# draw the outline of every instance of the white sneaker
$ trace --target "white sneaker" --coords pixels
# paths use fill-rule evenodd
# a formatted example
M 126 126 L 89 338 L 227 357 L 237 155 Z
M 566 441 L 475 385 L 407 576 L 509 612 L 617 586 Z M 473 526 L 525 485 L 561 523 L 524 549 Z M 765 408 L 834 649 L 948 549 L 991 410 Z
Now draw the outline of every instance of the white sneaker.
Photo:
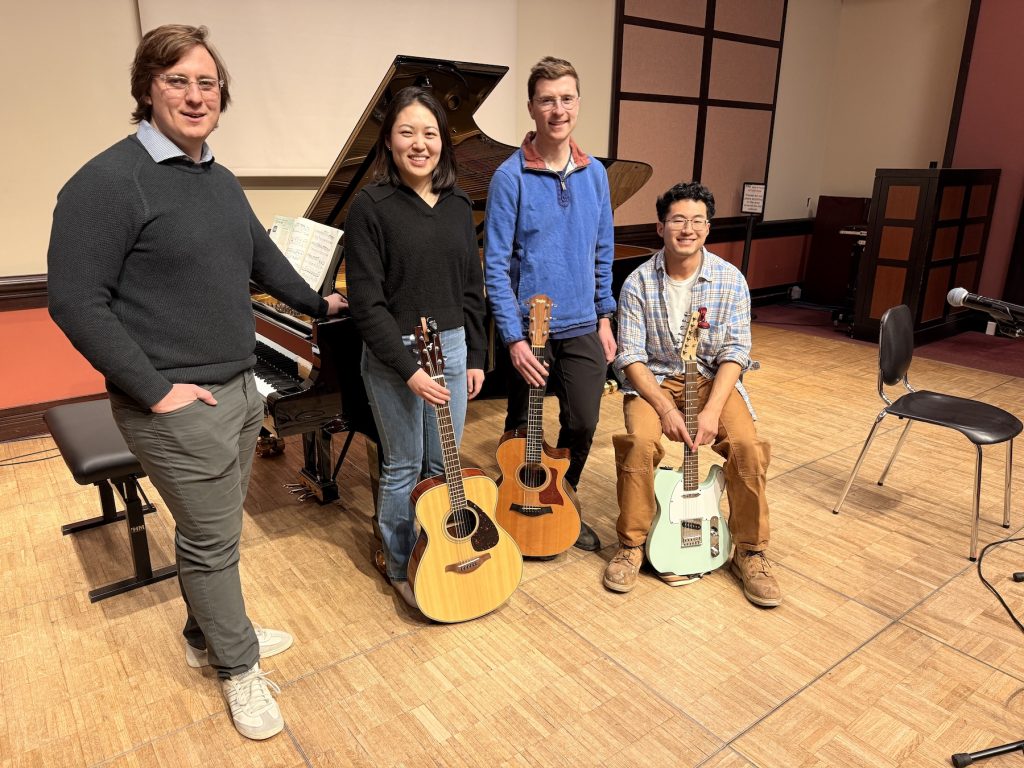
M 253 626 L 259 643 L 260 657 L 265 658 L 278 654 L 290 648 L 295 639 L 288 632 L 264 628 L 254 624 Z M 186 642 L 185 658 L 189 667 L 199 668 L 209 665 L 208 653 L 205 649 L 201 650 L 194 648 Z
M 280 687 L 268 679 L 257 663 L 248 671 L 222 681 L 222 690 L 229 706 L 235 727 L 245 737 L 256 740 L 267 739 L 283 730 L 284 722 L 279 707 L 271 692 L 280 693 Z

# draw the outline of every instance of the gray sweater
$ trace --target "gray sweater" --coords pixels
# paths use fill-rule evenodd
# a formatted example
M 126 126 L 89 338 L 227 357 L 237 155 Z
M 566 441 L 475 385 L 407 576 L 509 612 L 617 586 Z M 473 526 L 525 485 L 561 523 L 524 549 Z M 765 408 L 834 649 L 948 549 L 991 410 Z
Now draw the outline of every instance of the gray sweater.
M 252 211 L 235 176 L 214 161 L 200 166 L 182 158 L 157 164 L 134 136 L 127 137 L 91 160 L 70 179 L 58 195 L 48 253 L 48 291 L 50 315 L 84 357 L 106 377 L 108 389 L 125 393 L 146 408 L 164 398 L 174 383 L 221 384 L 255 364 L 255 330 L 249 295 L 250 277 L 286 304 L 317 317 L 326 313 L 327 303 L 298 275 L 270 239 Z

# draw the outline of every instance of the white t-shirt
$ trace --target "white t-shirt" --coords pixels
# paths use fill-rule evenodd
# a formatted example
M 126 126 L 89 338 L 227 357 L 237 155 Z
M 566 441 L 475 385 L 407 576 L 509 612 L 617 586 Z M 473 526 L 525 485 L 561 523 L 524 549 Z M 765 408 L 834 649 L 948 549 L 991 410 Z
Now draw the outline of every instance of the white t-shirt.
M 684 280 L 675 280 L 665 274 L 665 297 L 669 326 L 676 347 L 682 344 L 691 313 L 692 289 L 700 270 L 695 270 L 691 276 Z

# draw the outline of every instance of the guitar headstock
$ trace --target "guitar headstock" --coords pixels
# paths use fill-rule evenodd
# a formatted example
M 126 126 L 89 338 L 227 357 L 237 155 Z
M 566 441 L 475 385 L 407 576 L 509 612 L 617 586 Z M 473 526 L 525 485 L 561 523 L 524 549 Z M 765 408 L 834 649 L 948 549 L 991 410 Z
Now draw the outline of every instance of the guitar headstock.
M 535 348 L 544 348 L 548 339 L 553 304 L 549 296 L 543 294 L 539 294 L 532 297 L 529 301 L 530 310 L 529 319 L 529 334 L 531 346 Z
M 706 307 L 702 307 L 692 312 L 683 332 L 684 338 L 681 350 L 681 358 L 684 362 L 697 361 L 697 350 L 700 331 L 710 327 L 709 323 L 705 320 L 707 311 Z
M 433 380 L 443 376 L 444 362 L 442 347 L 436 321 L 432 318 L 420 317 L 420 323 L 414 328 L 414 333 L 417 343 L 419 354 L 419 364 Z

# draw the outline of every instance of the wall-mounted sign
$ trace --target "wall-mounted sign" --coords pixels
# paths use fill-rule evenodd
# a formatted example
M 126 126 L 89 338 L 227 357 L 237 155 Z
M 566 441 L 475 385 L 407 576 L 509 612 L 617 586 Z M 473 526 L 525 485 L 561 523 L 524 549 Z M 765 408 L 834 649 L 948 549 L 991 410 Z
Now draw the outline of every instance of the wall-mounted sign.
M 762 215 L 764 211 L 764 203 L 766 184 L 757 182 L 743 182 L 743 188 L 741 210 L 742 214 L 755 215 Z

